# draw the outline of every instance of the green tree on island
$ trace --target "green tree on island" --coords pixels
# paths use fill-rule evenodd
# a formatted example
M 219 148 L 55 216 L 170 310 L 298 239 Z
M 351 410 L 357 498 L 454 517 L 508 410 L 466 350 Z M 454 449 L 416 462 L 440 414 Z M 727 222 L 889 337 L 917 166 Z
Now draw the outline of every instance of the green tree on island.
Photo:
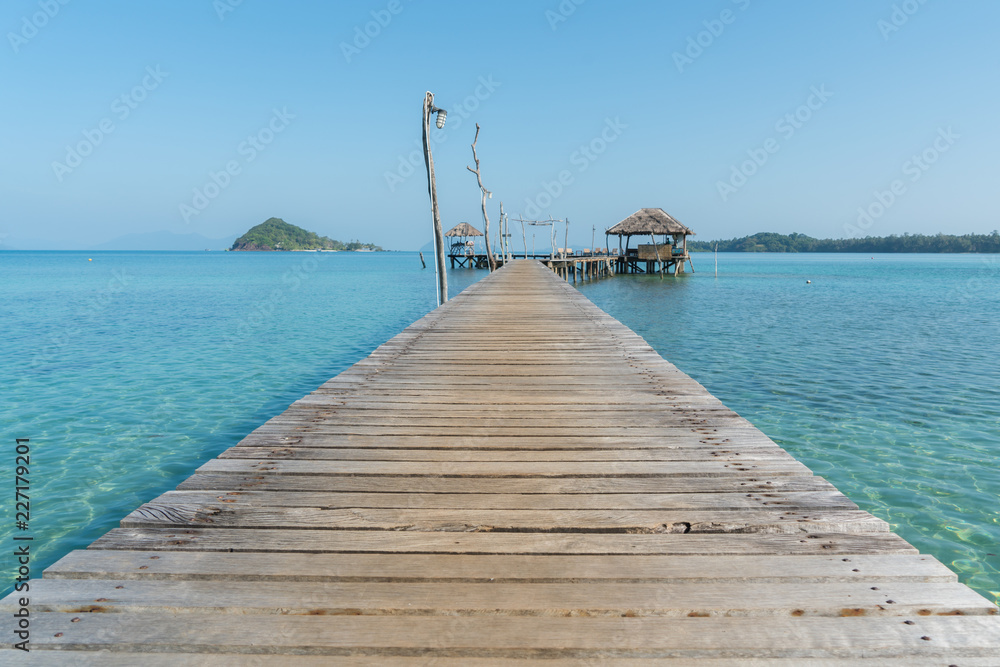
M 806 235 L 794 233 L 787 235 L 767 232 L 739 238 L 715 241 L 688 241 L 688 248 L 692 251 L 713 251 L 717 247 L 720 252 L 775 252 L 780 253 L 813 252 L 835 253 L 840 252 L 863 253 L 1000 253 L 1000 232 L 995 230 L 990 234 L 938 235 L 906 234 L 899 236 L 854 238 L 844 239 L 817 239 Z
M 235 241 L 230 249 L 236 251 L 281 251 L 314 250 L 340 251 L 347 250 L 382 250 L 382 248 L 373 244 L 353 241 L 347 244 L 325 237 L 290 224 L 279 218 L 272 217 L 260 224 L 253 227 Z

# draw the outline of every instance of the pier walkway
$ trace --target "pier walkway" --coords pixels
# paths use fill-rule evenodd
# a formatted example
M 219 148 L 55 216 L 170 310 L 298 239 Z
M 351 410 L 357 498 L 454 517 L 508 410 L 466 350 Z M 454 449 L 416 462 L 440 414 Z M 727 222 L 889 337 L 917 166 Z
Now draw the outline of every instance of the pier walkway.
M 999 665 L 1000 623 L 996 607 L 958 581 L 944 565 L 918 551 L 801 464 L 539 262 L 516 261 L 466 290 L 212 460 L 174 490 L 138 508 L 87 549 L 72 552 L 30 583 L 30 653 L 0 650 L 0 663 L 42 665 L 304 665 L 499 664 L 512 660 L 541 665 L 615 664 L 840 666 Z M 7 629 L 21 593 L 2 601 Z

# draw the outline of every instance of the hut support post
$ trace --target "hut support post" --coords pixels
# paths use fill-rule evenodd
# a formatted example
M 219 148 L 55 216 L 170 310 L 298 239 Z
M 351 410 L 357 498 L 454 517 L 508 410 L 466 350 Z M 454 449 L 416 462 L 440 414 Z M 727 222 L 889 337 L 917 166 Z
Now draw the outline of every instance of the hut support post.
M 437 277 L 438 304 L 439 306 L 448 300 L 447 281 L 447 272 L 444 255 L 444 242 L 438 206 L 433 160 L 429 142 L 429 132 L 430 114 L 437 109 L 434 104 L 434 94 L 428 91 L 425 96 L 423 108 L 422 129 L 422 136 L 425 161 L 428 177 L 428 186 L 432 212 L 435 247 L 435 266 Z
M 658 246 L 655 239 L 654 234 L 650 233 L 651 240 L 653 244 L 656 259 L 658 266 L 658 273 L 662 274 L 664 267 L 663 263 L 660 256 Z

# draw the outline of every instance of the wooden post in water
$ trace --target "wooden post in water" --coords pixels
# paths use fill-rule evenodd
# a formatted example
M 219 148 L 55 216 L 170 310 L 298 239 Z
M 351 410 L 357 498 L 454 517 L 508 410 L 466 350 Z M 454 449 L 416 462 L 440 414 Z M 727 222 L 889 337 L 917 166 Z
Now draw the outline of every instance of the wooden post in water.
M 422 252 L 419 252 L 420 261 L 421 261 L 423 270 L 424 269 L 426 269 L 426 265 Z
M 663 264 L 661 260 L 657 244 L 654 236 L 652 232 L 650 232 L 651 240 L 653 244 L 654 249 L 657 262 L 659 265 L 658 273 L 662 275 L 663 269 Z
M 447 112 L 434 106 L 434 94 L 428 91 L 425 96 L 423 108 L 422 133 L 425 162 L 428 176 L 428 186 L 432 212 L 435 247 L 435 267 L 438 279 L 437 284 L 438 297 L 437 301 L 439 306 L 448 301 L 447 280 L 447 274 L 444 255 L 444 241 L 438 206 L 433 160 L 429 142 L 429 125 L 431 113 L 437 113 L 437 124 L 439 128 L 443 127 Z

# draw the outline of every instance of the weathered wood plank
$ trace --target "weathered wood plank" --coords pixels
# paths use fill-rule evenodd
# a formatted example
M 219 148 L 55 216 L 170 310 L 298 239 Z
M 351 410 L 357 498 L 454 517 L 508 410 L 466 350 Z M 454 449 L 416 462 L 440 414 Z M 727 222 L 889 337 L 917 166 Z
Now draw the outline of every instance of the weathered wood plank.
M 658 509 L 726 511 L 771 508 L 806 510 L 845 509 L 857 510 L 857 506 L 845 496 L 836 491 L 811 492 L 630 494 L 495 494 L 477 493 L 457 494 L 435 493 L 368 493 L 224 491 L 170 491 L 149 502 L 153 505 L 223 507 L 243 509 L 253 507 L 307 507 L 331 509 L 363 508 L 499 510 L 600 510 L 634 510 L 649 511 Z
M 345 554 L 329 553 L 259 553 L 75 550 L 45 570 L 45 577 L 68 579 L 149 579 L 313 581 L 412 581 L 535 583 L 583 582 L 682 583 L 842 583 L 917 582 L 954 583 L 958 577 L 933 557 L 914 554 L 863 554 L 847 556 L 780 555 L 672 556 L 646 555 L 475 555 L 390 553 Z
M 460 426 L 412 426 L 404 424 L 366 425 L 345 425 L 327 424 L 322 421 L 312 422 L 276 422 L 272 420 L 255 431 L 262 434 L 269 433 L 296 434 L 304 432 L 337 435 L 381 436 L 392 437 L 410 435 L 439 436 L 460 436 L 490 438 L 515 438 L 521 436 L 545 436 L 549 437 L 578 436 L 588 437 L 597 436 L 644 438 L 656 438 L 675 435 L 704 434 L 722 431 L 726 426 L 708 424 L 704 425 L 694 424 L 667 426 L 609 426 L 578 429 L 568 425 L 551 429 L 545 426 L 525 427 L 511 427 L 502 435 L 498 435 L 495 428 L 481 427 L 471 423 Z
M 655 462 L 614 461 L 602 462 L 437 462 L 355 461 L 322 461 L 215 459 L 207 462 L 197 470 L 204 472 L 288 474 L 431 476 L 476 477 L 655 477 L 678 476 L 722 476 L 740 473 L 752 473 L 756 475 L 810 475 L 808 468 L 796 461 L 751 461 L 730 463 L 718 460 Z
M 388 509 L 377 508 L 251 507 L 217 502 L 206 505 L 191 505 L 146 503 L 121 520 L 121 527 L 150 527 L 279 528 L 404 531 L 571 533 L 590 532 L 641 534 L 677 533 L 734 533 L 803 534 L 840 532 L 846 534 L 884 533 L 889 531 L 888 524 L 864 511 L 847 509 L 801 510 L 782 508 L 767 510 L 590 510 Z
M 40 612 L 32 624 L 39 648 L 111 648 L 128 651 L 187 652 L 212 648 L 230 653 L 287 652 L 320 655 L 372 655 L 518 658 L 572 657 L 577 658 L 635 657 L 712 658 L 812 658 L 834 655 L 840 658 L 860 658 L 913 656 L 919 658 L 994 657 L 1000 641 L 1000 617 L 915 617 L 911 626 L 899 618 L 688 618 L 681 619 L 603 618 L 344 616 L 298 616 L 246 615 L 235 624 L 229 617 L 211 613 L 69 614 Z
M 793 457 L 776 447 L 750 449 L 742 451 L 704 446 L 689 448 L 645 448 L 604 450 L 593 448 L 582 450 L 540 450 L 542 451 L 445 448 L 441 449 L 363 448 L 337 448 L 303 447 L 297 444 L 292 446 L 268 447 L 235 446 L 218 455 L 222 459 L 260 459 L 417 462 L 427 461 L 472 462 L 585 462 L 608 461 L 703 461 L 707 460 L 732 462 L 749 461 L 794 461 Z
M 361 429 L 376 429 L 405 428 L 407 433 L 428 433 L 427 429 L 437 429 L 434 433 L 440 433 L 444 429 L 458 433 L 508 430 L 515 434 L 523 432 L 538 434 L 538 429 L 544 429 L 550 434 L 562 431 L 579 435 L 593 433 L 599 435 L 656 435 L 657 430 L 699 427 L 719 428 L 741 423 L 737 417 L 715 417 L 680 415 L 649 419 L 642 427 L 620 425 L 610 426 L 607 419 L 596 420 L 558 416 L 529 418 L 487 417 L 471 419 L 464 417 L 397 415 L 393 417 L 379 417 L 311 414 L 294 416 L 282 415 L 269 420 L 263 429 L 271 431 L 275 428 L 298 427 L 311 424 L 322 424 L 322 430 L 328 432 L 346 428 L 351 432 L 369 432 Z
M 822 491 L 834 489 L 828 481 L 815 476 L 751 476 L 746 473 L 735 473 L 731 476 L 699 477 L 683 476 L 603 478 L 599 477 L 549 477 L 493 478 L 479 477 L 335 476 L 319 474 L 278 475 L 262 472 L 248 474 L 199 472 L 181 483 L 178 490 L 232 490 L 427 493 L 603 494 L 608 493 L 698 493 Z
M 143 528 L 118 528 L 108 532 L 91 545 L 91 549 L 122 549 L 135 550 L 348 553 L 552 554 L 626 554 L 723 555 L 786 554 L 831 555 L 916 553 L 916 549 L 893 533 L 848 534 L 844 533 L 778 534 L 730 533 L 720 534 L 658 534 L 421 532 L 417 531 L 279 529 Z
M 511 659 L 475 658 L 474 663 L 468 658 L 454 658 L 434 656 L 396 657 L 387 655 L 338 657 L 283 654 L 276 655 L 200 653 L 195 656 L 179 656 L 173 653 L 142 653 L 110 651 L 41 650 L 28 653 L 0 650 L 0 659 L 10 660 L 10 664 L 43 667 L 87 666 L 110 667 L 175 667 L 179 660 L 196 660 L 196 664 L 205 667 L 324 667 L 331 665 L 351 665 L 357 667 L 394 667 L 431 664 L 440 667 L 466 667 L 471 664 L 481 667 L 498 667 L 510 665 Z M 799 658 L 740 658 L 739 667 L 858 667 L 857 658 Z M 620 667 L 636 665 L 666 665 L 672 667 L 695 665 L 701 667 L 735 667 L 732 659 L 697 658 L 695 663 L 691 657 L 673 658 L 612 658 L 600 657 L 599 664 Z M 879 658 L 865 657 L 864 667 L 943 667 L 952 664 L 945 658 Z M 562 659 L 556 658 L 536 659 L 518 659 L 515 664 L 524 667 L 580 667 L 581 658 Z M 962 657 L 961 667 L 996 667 L 996 658 Z
M 880 617 L 885 616 L 975 616 L 996 615 L 996 607 L 965 586 L 955 583 L 881 582 L 877 587 L 864 583 L 801 583 L 735 584 L 714 582 L 642 584 L 624 583 L 541 583 L 345 582 L 130 580 L 103 580 L 58 580 L 35 582 L 30 595 L 33 611 L 76 613 L 216 612 L 226 614 L 444 616 L 529 616 L 550 617 L 587 616 L 688 618 L 762 616 Z M 13 613 L 18 606 L 0 602 L 0 612 Z
M 653 449 L 663 447 L 723 447 L 737 452 L 750 447 L 777 448 L 774 443 L 761 434 L 755 436 L 723 429 L 712 432 L 689 432 L 652 438 L 628 438 L 620 436 L 583 436 L 575 433 L 569 436 L 488 436 L 458 436 L 447 433 L 430 436 L 395 435 L 391 437 L 372 435 L 329 434 L 300 432 L 293 435 L 279 430 L 271 432 L 253 432 L 239 444 L 251 446 L 300 445 L 304 447 L 349 447 L 358 448 L 371 447 L 384 449 L 403 448 L 507 449 L 514 450 L 545 449 Z

